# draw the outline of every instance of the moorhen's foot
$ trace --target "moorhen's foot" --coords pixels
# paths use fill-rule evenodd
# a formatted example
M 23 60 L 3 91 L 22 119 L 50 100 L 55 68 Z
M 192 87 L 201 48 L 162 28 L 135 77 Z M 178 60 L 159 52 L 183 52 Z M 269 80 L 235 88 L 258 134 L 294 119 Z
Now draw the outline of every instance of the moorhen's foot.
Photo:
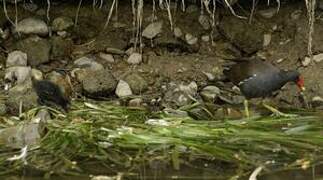
M 263 104 L 264 107 L 273 113 L 272 115 L 278 117 L 296 117 L 299 115 L 295 114 L 289 114 L 281 112 L 275 108 L 266 104 Z
M 245 114 L 248 119 L 250 116 L 248 104 L 248 100 L 244 100 L 244 104 Z

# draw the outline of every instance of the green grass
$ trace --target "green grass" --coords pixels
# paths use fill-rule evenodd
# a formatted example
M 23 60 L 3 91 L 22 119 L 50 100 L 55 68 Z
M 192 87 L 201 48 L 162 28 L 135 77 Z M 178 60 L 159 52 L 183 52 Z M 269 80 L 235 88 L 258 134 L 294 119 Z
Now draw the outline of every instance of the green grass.
M 26 160 L 28 164 L 24 165 L 23 161 L 8 162 L 6 159 L 20 152 L 1 145 L 0 149 L 0 174 L 18 172 L 27 166 L 32 169 L 51 174 L 81 174 L 87 171 L 81 166 L 94 161 L 115 172 L 136 172 L 143 162 L 147 163 L 162 159 L 171 164 L 173 169 L 180 169 L 183 165 L 197 161 L 208 162 L 222 162 L 231 167 L 235 167 L 240 174 L 248 174 L 256 167 L 264 166 L 266 170 L 274 171 L 288 169 L 303 168 L 322 163 L 323 147 L 323 133 L 322 118 L 312 115 L 305 115 L 294 118 L 282 118 L 268 117 L 234 120 L 213 120 L 197 121 L 187 117 L 172 117 L 163 113 L 151 113 L 139 108 L 126 108 L 105 103 L 95 104 L 77 102 L 73 105 L 73 109 L 66 117 L 51 109 L 54 119 L 46 124 L 47 129 L 39 144 L 28 147 L 28 152 Z M 23 122 L 8 118 L 2 123 L 6 126 L 14 124 L 25 123 L 33 117 L 38 109 L 33 109 L 22 116 Z M 149 118 L 156 119 L 162 119 L 169 125 L 165 126 L 145 124 Z

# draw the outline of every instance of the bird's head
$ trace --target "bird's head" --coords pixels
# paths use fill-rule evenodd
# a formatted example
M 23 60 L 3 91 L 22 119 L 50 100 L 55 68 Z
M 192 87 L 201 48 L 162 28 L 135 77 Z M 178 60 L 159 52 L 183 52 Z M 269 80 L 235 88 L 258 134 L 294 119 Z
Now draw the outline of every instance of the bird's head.
M 296 82 L 296 83 L 298 87 L 301 91 L 305 91 L 306 89 L 304 85 L 304 80 L 303 76 L 299 75 L 295 82 Z

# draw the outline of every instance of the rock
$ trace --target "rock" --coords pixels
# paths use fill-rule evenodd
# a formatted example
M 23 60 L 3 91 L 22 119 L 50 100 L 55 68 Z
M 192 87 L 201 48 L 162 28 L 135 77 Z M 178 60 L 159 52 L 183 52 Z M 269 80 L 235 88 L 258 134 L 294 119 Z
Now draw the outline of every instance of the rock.
M 64 39 L 63 37 L 57 36 L 52 36 L 50 40 L 51 44 L 51 58 L 53 59 L 64 58 L 69 56 L 72 50 L 73 42 L 71 39 Z
M 229 38 L 230 42 L 240 49 L 248 54 L 251 54 L 256 52 L 262 49 L 264 43 L 263 43 L 265 31 L 266 28 L 261 26 L 265 26 L 260 24 L 256 26 L 253 24 L 248 24 L 247 20 L 242 20 L 238 18 L 231 16 L 225 16 L 219 25 L 219 29 L 222 35 L 224 35 L 228 40 Z
M 6 115 L 7 111 L 7 107 L 5 103 L 3 102 L 1 102 L 0 105 L 0 116 L 2 116 Z
M 62 31 L 67 30 L 73 26 L 74 24 L 73 20 L 71 18 L 67 17 L 58 17 L 54 19 L 52 23 L 52 27 L 53 31 Z
M 148 89 L 148 84 L 146 80 L 138 74 L 136 73 L 131 73 L 124 77 L 124 81 L 126 81 L 129 85 L 130 86 L 133 93 L 139 95 L 141 94 Z
M 34 67 L 35 66 L 45 63 L 49 62 L 49 55 L 51 48 L 50 43 L 45 39 L 41 38 L 37 36 L 32 36 L 30 37 L 20 41 L 16 43 L 17 49 L 18 49 L 26 53 L 28 58 L 28 64 Z
M 199 16 L 198 20 L 200 24 L 204 30 L 209 30 L 211 27 L 210 20 L 208 16 L 207 15 L 203 15 L 203 14 Z
M 263 47 L 265 47 L 269 45 L 271 41 L 271 34 L 264 34 Z
M 142 61 L 142 55 L 138 53 L 132 53 L 127 60 L 128 63 L 134 65 L 140 64 Z
M 8 110 L 11 114 L 18 115 L 19 113 L 20 101 L 22 104 L 22 112 L 23 112 L 32 108 L 34 108 L 38 106 L 38 97 L 32 86 L 32 84 L 30 80 L 28 81 L 24 82 L 26 83 L 19 84 L 10 89 L 8 93 L 8 98 L 6 102 L 6 107 L 7 105 Z
M 101 69 L 103 70 L 91 71 L 86 71 L 86 75 L 82 81 L 82 87 L 84 91 L 85 94 L 92 97 L 106 97 L 112 94 L 114 94 L 117 84 L 117 82 L 113 75 L 111 74 L 109 70 L 105 69 Z
M 43 79 L 43 75 L 41 71 L 37 69 L 31 69 L 31 76 L 34 77 L 36 78 L 34 79 L 39 79 L 39 80 Z
M 21 51 L 14 51 L 9 53 L 6 61 L 6 67 L 17 66 L 27 66 L 27 54 Z
M 291 19 L 294 20 L 298 20 L 302 14 L 302 10 L 296 10 L 292 12 L 290 16 Z
M 198 39 L 197 37 L 196 37 L 191 34 L 187 33 L 185 36 L 185 38 L 186 42 L 190 45 L 193 45 L 197 43 Z
M 13 83 L 16 79 L 16 84 L 22 84 L 27 80 L 29 79 L 30 81 L 31 73 L 31 69 L 30 67 L 18 66 L 13 66 L 15 67 L 10 67 L 5 70 L 5 80 L 7 80 Z
M 122 49 L 108 47 L 107 49 L 106 47 L 106 52 L 110 54 L 120 55 L 124 55 L 125 53 L 125 51 L 121 50 Z
M 25 19 L 24 19 L 19 22 L 18 23 L 16 28 L 15 31 L 19 33 L 26 34 L 34 34 L 43 35 L 47 35 L 49 31 L 47 24 L 42 20 L 34 18 L 27 18 Z
M 197 100 L 193 97 L 195 97 L 197 93 L 197 84 L 194 82 L 192 82 L 188 85 L 182 85 L 184 84 L 178 85 L 174 84 L 170 84 L 170 87 L 165 94 L 164 99 L 164 106 L 168 107 L 169 106 L 173 107 L 171 106 L 179 107 L 191 104 L 193 102 Z
M 113 55 L 100 52 L 99 55 L 99 57 L 107 62 L 112 63 L 116 62 L 115 61 L 115 60 L 113 56 Z
M 118 84 L 116 88 L 115 94 L 120 98 L 130 96 L 132 95 L 132 91 L 130 87 L 127 82 L 123 81 L 124 80 L 119 80 Z
M 323 53 L 319 54 L 313 56 L 313 60 L 318 63 L 322 61 L 323 59 Z
M 9 28 L 5 29 L 0 28 L 0 37 L 5 40 L 7 40 L 8 39 L 10 35 L 10 31 Z
M 157 22 L 155 22 L 148 25 L 144 30 L 142 34 L 142 36 L 149 39 L 153 39 L 155 37 L 160 33 L 162 32 L 162 30 L 163 22 L 161 21 Z
M 208 35 L 204 35 L 201 37 L 202 41 L 207 42 L 211 41 L 210 40 L 210 36 Z
M 308 66 L 311 62 L 311 58 L 309 57 L 305 57 L 303 61 L 301 62 L 304 67 Z
M 277 13 L 277 8 L 269 8 L 262 10 L 258 11 L 259 15 L 263 17 L 264 18 L 270 19 L 271 18 Z
M 200 94 L 202 97 L 204 101 L 210 102 L 214 102 L 214 101 L 218 96 L 220 93 L 220 89 L 218 87 L 214 86 L 205 86 L 207 87 L 203 88 Z
M 198 6 L 194 5 L 190 5 L 186 8 L 186 12 L 189 13 L 194 13 L 199 11 L 199 10 Z
M 131 99 L 128 104 L 128 106 L 133 107 L 138 107 L 142 106 L 143 103 L 143 99 L 139 98 L 133 98 L 135 99 Z
M 314 107 L 322 107 L 323 105 L 323 98 L 319 96 L 316 96 L 312 98 L 311 105 Z
M 64 38 L 68 36 L 68 33 L 65 31 L 57 31 L 57 35 Z
M 23 3 L 22 7 L 26 10 L 30 12 L 35 12 L 38 8 L 37 4 L 33 3 L 29 3 L 25 2 L 26 3 Z
M 181 29 L 179 27 L 175 27 L 174 30 L 174 35 L 176 38 L 180 38 L 183 34 Z
M 94 71 L 104 70 L 102 69 L 104 69 L 103 65 L 100 64 L 95 61 L 94 59 L 84 56 L 85 57 L 82 57 L 74 61 L 74 63 L 77 67 L 84 68 Z

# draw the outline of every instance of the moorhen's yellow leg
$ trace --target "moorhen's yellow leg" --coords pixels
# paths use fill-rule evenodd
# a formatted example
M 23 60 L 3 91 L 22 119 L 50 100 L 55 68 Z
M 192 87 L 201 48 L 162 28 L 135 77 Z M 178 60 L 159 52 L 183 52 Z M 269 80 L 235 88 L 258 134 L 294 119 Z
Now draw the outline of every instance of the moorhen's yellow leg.
M 250 117 L 248 105 L 248 100 L 245 99 L 244 102 L 244 104 L 245 114 L 248 119 Z
M 263 102 L 262 101 L 262 105 L 267 109 L 273 113 L 273 115 L 280 117 L 295 117 L 299 115 L 293 114 L 288 114 L 281 112 L 275 108 L 271 106 L 266 104 Z

